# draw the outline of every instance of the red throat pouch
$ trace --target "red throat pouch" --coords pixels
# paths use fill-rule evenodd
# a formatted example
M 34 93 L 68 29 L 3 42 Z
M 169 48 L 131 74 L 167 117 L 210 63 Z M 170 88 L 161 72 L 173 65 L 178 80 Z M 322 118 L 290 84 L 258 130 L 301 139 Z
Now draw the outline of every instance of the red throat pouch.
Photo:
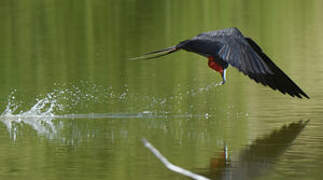
M 210 56 L 211 57 L 208 57 L 209 62 L 208 60 L 208 66 L 218 72 L 223 73 L 224 70 L 222 66 L 214 61 L 214 58 Z

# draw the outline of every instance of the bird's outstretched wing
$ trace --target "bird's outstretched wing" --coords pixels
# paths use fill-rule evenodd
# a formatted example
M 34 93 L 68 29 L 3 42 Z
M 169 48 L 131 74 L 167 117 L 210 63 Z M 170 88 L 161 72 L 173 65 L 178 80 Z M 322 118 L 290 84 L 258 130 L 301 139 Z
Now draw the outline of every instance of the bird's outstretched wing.
M 302 90 L 277 66 L 273 63 L 270 59 L 261 49 L 252 39 L 248 38 L 245 38 L 248 42 L 257 53 L 270 69 L 273 73 L 273 74 L 260 75 L 260 76 L 256 74 L 250 74 L 249 78 L 250 77 L 252 76 L 256 78 L 259 77 L 264 80 L 265 83 L 269 86 L 274 89 L 277 89 L 283 93 L 287 93 L 292 96 L 296 96 L 300 98 L 304 97 L 309 98 L 309 96 Z
M 277 89 L 284 94 L 286 93 L 292 96 L 296 96 L 300 98 L 304 97 L 309 98 L 309 96 L 296 85 L 280 68 L 273 63 L 270 59 L 252 39 L 244 37 L 239 30 L 233 28 L 226 31 L 215 31 L 201 34 L 195 37 L 184 45 L 183 49 L 197 53 L 206 56 L 212 56 L 219 60 L 220 60 L 233 66 L 258 83 L 268 86 L 275 90 Z

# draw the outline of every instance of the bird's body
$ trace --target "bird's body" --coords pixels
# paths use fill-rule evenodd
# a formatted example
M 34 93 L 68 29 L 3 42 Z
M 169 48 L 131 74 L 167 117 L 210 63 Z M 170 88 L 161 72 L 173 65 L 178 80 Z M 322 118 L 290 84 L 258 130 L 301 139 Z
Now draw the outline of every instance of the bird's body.
M 141 57 L 140 58 L 148 59 L 155 58 L 167 55 L 182 49 L 199 54 L 200 55 L 208 58 L 208 66 L 221 74 L 224 83 L 225 82 L 226 68 L 230 65 L 234 67 L 258 83 L 268 86 L 275 90 L 277 89 L 284 94 L 286 93 L 292 96 L 296 96 L 300 98 L 304 97 L 309 98 L 280 68 L 273 63 L 270 59 L 254 41 L 248 37 L 244 37 L 242 33 L 236 28 L 230 28 L 226 29 L 202 33 L 188 40 L 183 41 L 176 45 L 168 48 L 148 53 Z M 147 55 L 158 54 L 155 56 L 149 56 Z

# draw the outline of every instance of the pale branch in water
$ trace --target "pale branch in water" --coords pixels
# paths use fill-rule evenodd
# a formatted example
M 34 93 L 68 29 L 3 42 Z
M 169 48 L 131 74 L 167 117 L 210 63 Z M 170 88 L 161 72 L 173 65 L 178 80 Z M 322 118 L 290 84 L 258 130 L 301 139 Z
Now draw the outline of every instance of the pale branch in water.
M 142 140 L 143 144 L 144 142 L 145 147 L 149 149 L 166 167 L 170 170 L 175 172 L 189 177 L 196 180 L 209 180 L 209 179 L 203 176 L 199 175 L 187 170 L 173 164 L 166 159 L 157 149 L 144 138 Z

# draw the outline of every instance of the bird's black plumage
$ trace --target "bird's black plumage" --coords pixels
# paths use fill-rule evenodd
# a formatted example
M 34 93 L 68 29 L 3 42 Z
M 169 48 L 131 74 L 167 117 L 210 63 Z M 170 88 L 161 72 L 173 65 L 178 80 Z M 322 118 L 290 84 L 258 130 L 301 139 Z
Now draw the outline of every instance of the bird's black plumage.
M 229 28 L 221 30 L 202 33 L 190 39 L 181 42 L 175 46 L 145 54 L 146 55 L 154 54 L 158 53 L 158 55 L 150 57 L 145 56 L 142 58 L 149 59 L 167 55 L 181 49 L 199 54 L 206 57 L 213 57 L 217 63 L 223 66 L 231 65 L 258 83 L 268 86 L 275 90 L 277 89 L 284 94 L 288 94 L 292 96 L 296 96 L 300 98 L 304 97 L 309 98 L 309 96 L 296 85 L 278 66 L 274 64 L 266 54 L 262 50 L 251 38 L 245 37 L 242 34 L 237 28 Z

